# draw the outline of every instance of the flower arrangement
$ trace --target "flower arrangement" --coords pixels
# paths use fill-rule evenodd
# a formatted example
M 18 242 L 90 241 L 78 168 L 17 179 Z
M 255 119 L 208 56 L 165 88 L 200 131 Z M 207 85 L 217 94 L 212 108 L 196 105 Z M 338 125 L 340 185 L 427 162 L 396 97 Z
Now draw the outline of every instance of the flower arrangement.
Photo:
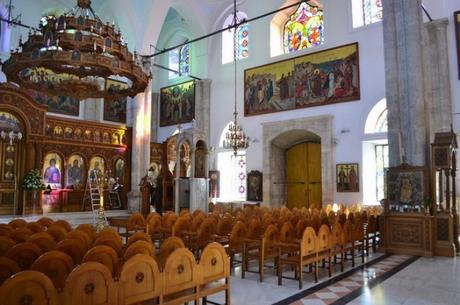
M 25 176 L 22 184 L 22 188 L 27 191 L 38 190 L 45 189 L 45 186 L 42 181 L 42 178 L 38 169 L 33 169 Z

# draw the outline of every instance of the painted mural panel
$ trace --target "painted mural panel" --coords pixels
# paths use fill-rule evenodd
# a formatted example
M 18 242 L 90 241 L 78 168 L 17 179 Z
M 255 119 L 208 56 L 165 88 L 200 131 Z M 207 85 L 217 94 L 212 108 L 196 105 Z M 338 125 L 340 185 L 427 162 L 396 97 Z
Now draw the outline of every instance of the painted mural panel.
M 195 116 L 195 82 L 193 81 L 187 82 L 167 87 L 161 89 L 160 94 L 160 127 L 174 125 L 191 122 Z
M 351 44 L 310 54 L 295 58 L 245 70 L 245 116 L 263 114 L 329 104 L 360 99 L 358 42 Z
M 48 112 L 72 116 L 79 116 L 80 108 L 80 102 L 77 98 L 69 96 L 49 96 L 43 93 L 37 91 L 31 90 L 26 90 L 29 95 L 37 102 L 44 105 L 48 106 Z
M 127 106 L 127 97 L 118 97 L 120 98 L 108 99 L 104 99 L 104 110 L 103 119 L 106 121 L 116 122 L 126 124 Z M 128 88 L 128 84 L 116 80 L 108 79 L 106 83 L 107 90 L 110 92 L 115 92 L 124 89 Z
M 61 189 L 62 187 L 61 181 L 62 175 L 62 160 L 60 156 L 56 153 L 49 153 L 44 157 L 43 170 L 43 177 L 44 183 L 48 188 L 48 186 L 53 189 Z

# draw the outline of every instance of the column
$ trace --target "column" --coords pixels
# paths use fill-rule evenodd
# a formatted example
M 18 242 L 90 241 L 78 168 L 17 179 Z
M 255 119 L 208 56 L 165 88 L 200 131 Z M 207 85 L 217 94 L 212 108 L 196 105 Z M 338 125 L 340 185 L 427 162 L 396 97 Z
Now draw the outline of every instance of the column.
M 391 166 L 400 165 L 403 156 L 409 164 L 416 166 L 425 166 L 427 162 L 427 154 L 429 147 L 427 140 L 426 116 L 424 86 L 424 76 L 423 59 L 421 43 L 422 39 L 422 28 L 423 24 L 421 6 L 421 0 L 402 1 L 398 0 L 386 0 L 382 1 L 384 13 L 383 27 L 385 55 L 386 90 L 388 113 L 389 161 Z
M 176 147 L 177 147 L 176 151 L 177 157 L 176 156 L 175 171 L 176 171 L 174 180 L 175 182 L 175 189 L 174 187 L 175 192 L 174 209 L 176 214 L 179 214 L 180 210 L 180 206 L 179 208 L 180 202 L 180 176 L 181 150 L 180 145 L 177 145 L 178 143 L 176 139 Z
M 151 141 L 153 142 L 157 142 L 158 140 L 158 136 L 159 116 L 159 107 L 160 93 L 154 92 L 153 94 L 152 92 L 152 97 L 151 110 L 152 108 L 151 115 Z
M 196 127 L 204 132 L 205 136 L 206 142 L 209 143 L 210 129 L 210 101 L 211 79 L 205 79 L 196 82 L 196 106 L 195 113 Z

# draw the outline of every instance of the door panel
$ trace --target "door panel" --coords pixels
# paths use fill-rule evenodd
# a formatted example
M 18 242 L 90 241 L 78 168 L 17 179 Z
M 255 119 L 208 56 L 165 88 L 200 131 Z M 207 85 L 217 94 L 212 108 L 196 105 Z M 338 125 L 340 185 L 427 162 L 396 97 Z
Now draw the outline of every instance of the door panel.
M 322 200 L 321 167 L 321 144 L 317 143 L 303 143 L 296 145 L 286 151 L 286 168 L 287 206 L 290 208 L 295 208 L 308 207 L 312 204 L 321 204 Z

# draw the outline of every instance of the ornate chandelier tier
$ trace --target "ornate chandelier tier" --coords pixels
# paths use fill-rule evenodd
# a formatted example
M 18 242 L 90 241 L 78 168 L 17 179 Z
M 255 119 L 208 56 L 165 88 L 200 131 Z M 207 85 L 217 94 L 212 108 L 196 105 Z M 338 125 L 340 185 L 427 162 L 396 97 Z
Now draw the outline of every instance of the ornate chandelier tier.
M 78 0 L 78 5 L 69 12 L 59 16 L 47 16 L 42 18 L 39 31 L 30 31 L 26 42 L 19 41 L 19 47 L 11 52 L 11 56 L 3 65 L 2 70 L 6 74 L 8 81 L 18 84 L 21 88 L 30 89 L 52 95 L 67 95 L 76 97 L 80 99 L 91 98 L 111 98 L 129 96 L 133 97 L 138 93 L 143 92 L 147 86 L 150 75 L 144 71 L 136 53 L 129 52 L 127 45 L 123 40 L 120 30 L 115 30 L 115 25 L 108 22 L 104 24 L 92 9 L 90 0 Z M 126 82 L 126 86 L 120 87 L 107 87 L 106 82 L 110 77 Z
M 235 25 L 239 24 L 236 7 L 236 0 L 234 0 L 233 13 L 233 18 L 232 25 L 235 26 L 233 30 L 233 37 L 234 53 L 233 52 L 234 67 L 234 121 L 230 124 L 226 133 L 225 139 L 223 142 L 223 147 L 226 149 L 233 149 L 235 157 L 238 153 L 238 150 L 245 149 L 249 148 L 249 139 L 246 135 L 242 127 L 238 122 L 237 99 L 237 33 L 238 27 Z

